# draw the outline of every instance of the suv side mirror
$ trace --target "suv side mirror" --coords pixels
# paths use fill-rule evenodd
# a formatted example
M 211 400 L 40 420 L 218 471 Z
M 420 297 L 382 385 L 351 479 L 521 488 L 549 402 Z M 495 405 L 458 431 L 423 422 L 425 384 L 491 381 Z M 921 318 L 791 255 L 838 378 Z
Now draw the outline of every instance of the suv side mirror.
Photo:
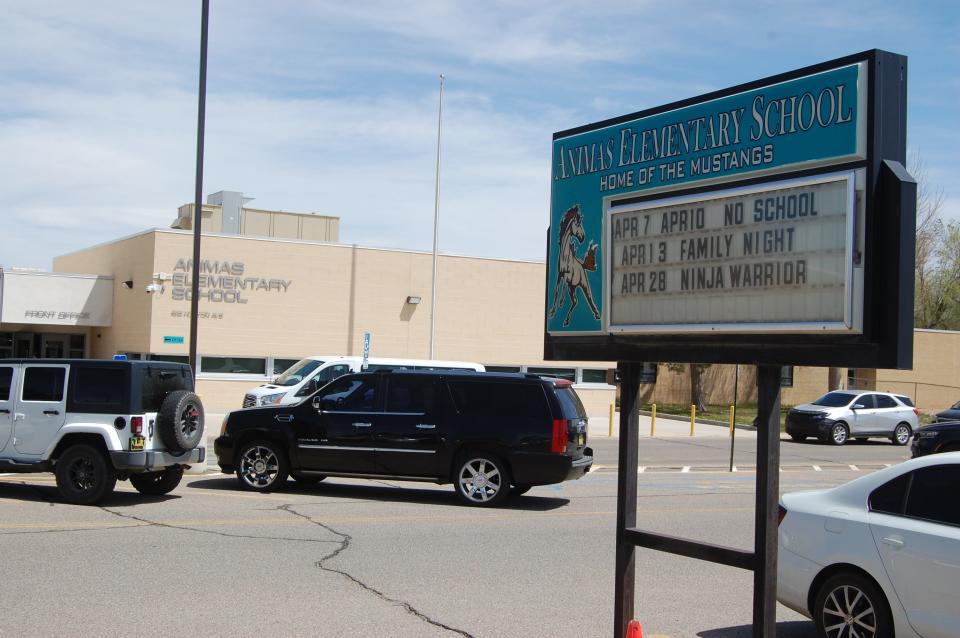
M 857 403 L 858 404 L 854 404 L 852 407 L 853 410 L 861 409 L 865 409 L 867 407 L 863 404 Z

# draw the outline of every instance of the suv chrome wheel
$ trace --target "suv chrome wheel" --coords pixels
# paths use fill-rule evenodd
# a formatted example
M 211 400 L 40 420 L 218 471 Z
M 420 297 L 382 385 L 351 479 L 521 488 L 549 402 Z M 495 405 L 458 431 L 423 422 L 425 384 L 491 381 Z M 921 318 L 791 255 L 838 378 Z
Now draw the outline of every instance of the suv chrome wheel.
M 894 444 L 903 446 L 908 443 L 912 435 L 912 431 L 909 425 L 904 423 L 899 423 L 894 432 L 893 440 Z
M 459 465 L 456 480 L 457 495 L 465 502 L 471 505 L 488 506 L 498 503 L 510 493 L 510 482 L 505 465 L 498 458 L 484 454 L 473 454 L 464 458 Z
M 842 423 L 837 423 L 832 427 L 830 436 L 831 442 L 835 445 L 843 445 L 847 440 L 849 435 L 846 425 Z
M 279 451 L 275 450 L 271 444 L 262 442 L 247 445 L 241 452 L 236 472 L 239 479 L 244 487 L 259 491 L 266 491 L 283 483 L 287 477 L 287 468 L 285 459 Z

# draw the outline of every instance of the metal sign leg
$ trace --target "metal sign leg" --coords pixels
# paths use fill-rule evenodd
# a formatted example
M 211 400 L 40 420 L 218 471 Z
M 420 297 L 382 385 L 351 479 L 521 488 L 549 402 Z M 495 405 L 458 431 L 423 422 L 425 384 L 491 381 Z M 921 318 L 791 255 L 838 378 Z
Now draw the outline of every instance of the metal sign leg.
M 615 578 L 615 605 L 614 638 L 623 638 L 626 634 L 627 625 L 634 615 L 635 579 L 635 544 L 626 538 L 626 529 L 636 527 L 639 409 L 639 384 L 641 365 L 634 363 L 618 363 L 621 385 L 621 396 L 618 485 Z
M 757 474 L 756 479 L 753 622 L 754 637 L 776 638 L 776 591 L 778 538 L 777 530 L 779 491 L 780 413 L 780 366 L 760 365 L 757 370 L 758 384 Z

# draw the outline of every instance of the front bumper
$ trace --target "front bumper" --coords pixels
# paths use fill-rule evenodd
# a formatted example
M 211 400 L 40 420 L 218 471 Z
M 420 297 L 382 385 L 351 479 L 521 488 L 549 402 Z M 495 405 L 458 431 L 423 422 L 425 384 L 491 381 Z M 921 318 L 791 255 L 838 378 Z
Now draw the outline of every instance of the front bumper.
M 178 454 L 174 454 L 169 452 L 149 450 L 132 452 L 128 451 L 111 451 L 110 455 L 114 468 L 118 470 L 137 471 L 157 471 L 173 466 L 184 466 L 205 463 L 206 459 L 206 447 L 198 447 L 189 451 Z
M 797 435 L 810 436 L 820 438 L 824 438 L 828 436 L 832 427 L 837 422 L 833 419 L 823 418 L 815 420 L 811 419 L 805 419 L 787 418 L 785 428 L 788 435 Z

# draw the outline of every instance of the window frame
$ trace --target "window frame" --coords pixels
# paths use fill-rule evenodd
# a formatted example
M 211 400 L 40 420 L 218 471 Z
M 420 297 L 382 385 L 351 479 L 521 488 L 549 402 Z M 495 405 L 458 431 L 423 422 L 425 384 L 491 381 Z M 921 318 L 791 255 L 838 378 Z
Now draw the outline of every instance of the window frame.
M 26 403 L 39 403 L 58 404 L 65 403 L 67 394 L 67 382 L 69 371 L 68 366 L 60 365 L 31 364 L 22 366 L 22 381 L 20 385 L 19 396 L 19 401 Z M 59 399 L 28 399 L 24 396 L 28 386 L 27 378 L 29 373 L 33 370 L 59 370 L 62 374 L 62 376 Z

